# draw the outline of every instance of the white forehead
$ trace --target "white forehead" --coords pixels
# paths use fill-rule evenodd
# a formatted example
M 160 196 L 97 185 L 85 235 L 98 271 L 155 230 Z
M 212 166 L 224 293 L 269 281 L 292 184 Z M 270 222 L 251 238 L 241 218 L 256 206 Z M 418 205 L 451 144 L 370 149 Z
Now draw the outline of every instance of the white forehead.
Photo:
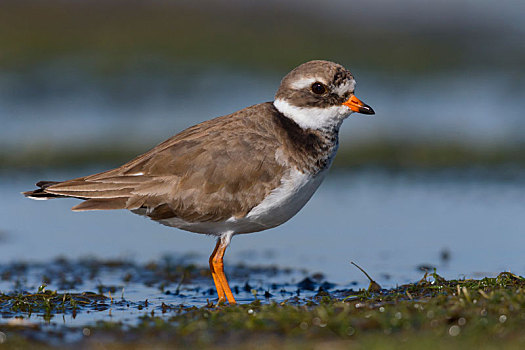
M 303 77 L 291 83 L 291 88 L 298 90 L 308 88 L 315 82 L 320 82 L 328 86 L 330 85 L 324 78 L 320 77 Z M 354 79 L 352 79 L 347 81 L 343 84 L 338 86 L 332 87 L 333 91 L 337 94 L 341 96 L 348 91 L 354 91 L 356 83 Z
M 308 87 L 315 82 L 320 82 L 326 85 L 327 85 L 323 78 L 317 77 L 303 77 L 291 83 L 291 88 L 299 90 Z

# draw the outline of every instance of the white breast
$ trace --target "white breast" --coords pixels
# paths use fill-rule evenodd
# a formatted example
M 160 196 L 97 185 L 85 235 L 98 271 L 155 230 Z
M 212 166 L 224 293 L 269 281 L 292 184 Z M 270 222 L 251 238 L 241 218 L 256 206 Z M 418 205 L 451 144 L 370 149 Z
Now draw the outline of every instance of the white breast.
M 291 218 L 305 205 L 320 185 L 328 170 L 323 171 L 317 175 L 305 174 L 294 168 L 282 179 L 280 186 L 272 191 L 263 201 L 249 212 L 245 219 L 251 221 L 259 223 L 267 228 L 278 226 Z

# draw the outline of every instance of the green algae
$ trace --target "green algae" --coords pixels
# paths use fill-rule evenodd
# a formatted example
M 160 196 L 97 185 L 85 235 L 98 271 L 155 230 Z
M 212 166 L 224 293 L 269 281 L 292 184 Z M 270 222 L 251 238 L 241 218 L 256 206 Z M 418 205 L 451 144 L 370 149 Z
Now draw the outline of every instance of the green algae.
M 59 293 L 56 291 L 45 290 L 45 286 L 42 286 L 37 293 L 29 293 L 25 292 L 5 294 L 0 294 L 0 306 L 3 318 L 11 314 L 16 315 L 23 313 L 29 317 L 34 313 L 41 314 L 44 320 L 49 320 L 53 315 L 70 313 L 75 315 L 80 306 L 84 307 L 89 306 L 89 309 L 100 311 L 106 309 L 108 305 L 106 303 L 110 298 L 98 293 L 89 292 L 75 293 Z
M 316 295 L 300 301 L 295 296 L 280 302 L 263 303 L 260 299 L 249 303 L 232 306 L 209 303 L 202 307 L 163 304 L 161 311 L 142 314 L 135 325 L 127 325 L 121 322 L 100 321 L 77 329 L 73 327 L 63 331 L 82 334 L 81 338 L 70 344 L 50 335 L 53 341 L 35 341 L 28 333 L 28 329 L 18 325 L 2 325 L 1 331 L 8 336 L 4 345 L 15 347 L 37 345 L 43 347 L 56 344 L 68 347 L 77 344 L 90 347 L 115 349 L 126 348 L 243 348 L 247 346 L 261 348 L 310 348 L 327 347 L 336 349 L 352 347 L 372 349 L 395 348 L 412 349 L 423 347 L 433 349 L 476 347 L 483 349 L 502 348 L 517 348 L 525 346 L 525 279 L 505 271 L 494 278 L 446 280 L 434 272 L 426 275 L 418 282 L 378 291 L 352 290 L 319 291 Z M 64 296 L 47 291 L 41 291 L 32 295 L 12 296 L 12 299 L 39 304 L 39 308 L 51 312 L 61 312 L 59 307 L 47 307 L 49 303 L 59 305 L 64 303 Z M 84 296 L 74 295 L 72 299 L 81 301 Z M 99 298 L 95 294 L 86 297 Z M 34 328 L 29 333 L 40 331 Z
M 364 290 L 341 299 L 341 292 L 326 296 L 313 298 L 310 305 L 294 305 L 288 302 L 263 305 L 259 302 L 231 307 L 205 308 L 190 310 L 163 320 L 153 317 L 145 317 L 134 331 L 146 335 L 153 331 L 159 331 L 173 341 L 184 339 L 180 345 L 217 344 L 223 339 L 246 339 L 254 336 L 258 338 L 264 335 L 286 339 L 297 339 L 300 343 L 307 339 L 314 341 L 358 339 L 372 334 L 411 337 L 478 337 L 525 342 L 525 335 L 522 331 L 525 324 L 525 279 L 509 273 L 502 273 L 498 277 L 479 280 L 456 280 L 446 281 L 435 274 L 416 283 L 374 293 Z

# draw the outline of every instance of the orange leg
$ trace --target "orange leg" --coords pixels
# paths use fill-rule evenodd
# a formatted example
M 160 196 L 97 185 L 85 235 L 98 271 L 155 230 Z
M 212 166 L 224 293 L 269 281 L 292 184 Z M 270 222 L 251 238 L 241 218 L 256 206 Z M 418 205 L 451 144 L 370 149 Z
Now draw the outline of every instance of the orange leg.
M 210 269 L 216 288 L 219 299 L 219 303 L 225 301 L 225 295 L 221 284 L 216 272 L 214 264 L 214 258 L 217 252 L 220 245 L 220 239 L 218 239 L 214 250 L 211 255 L 209 259 L 209 263 Z
M 236 302 L 234 298 L 230 288 L 226 277 L 224 273 L 224 269 L 223 260 L 224 254 L 229 242 L 225 243 L 221 238 L 219 238 L 215 248 L 209 259 L 210 268 L 217 292 L 219 298 L 219 302 L 223 302 L 227 299 L 231 305 L 236 304 Z

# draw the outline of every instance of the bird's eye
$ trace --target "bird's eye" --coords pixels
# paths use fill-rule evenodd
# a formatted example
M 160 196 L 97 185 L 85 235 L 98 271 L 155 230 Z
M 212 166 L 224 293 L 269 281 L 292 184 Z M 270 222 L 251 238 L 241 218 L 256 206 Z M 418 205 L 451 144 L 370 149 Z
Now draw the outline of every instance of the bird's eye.
M 311 89 L 313 93 L 320 95 L 326 92 L 326 86 L 319 82 L 316 82 L 312 84 Z

